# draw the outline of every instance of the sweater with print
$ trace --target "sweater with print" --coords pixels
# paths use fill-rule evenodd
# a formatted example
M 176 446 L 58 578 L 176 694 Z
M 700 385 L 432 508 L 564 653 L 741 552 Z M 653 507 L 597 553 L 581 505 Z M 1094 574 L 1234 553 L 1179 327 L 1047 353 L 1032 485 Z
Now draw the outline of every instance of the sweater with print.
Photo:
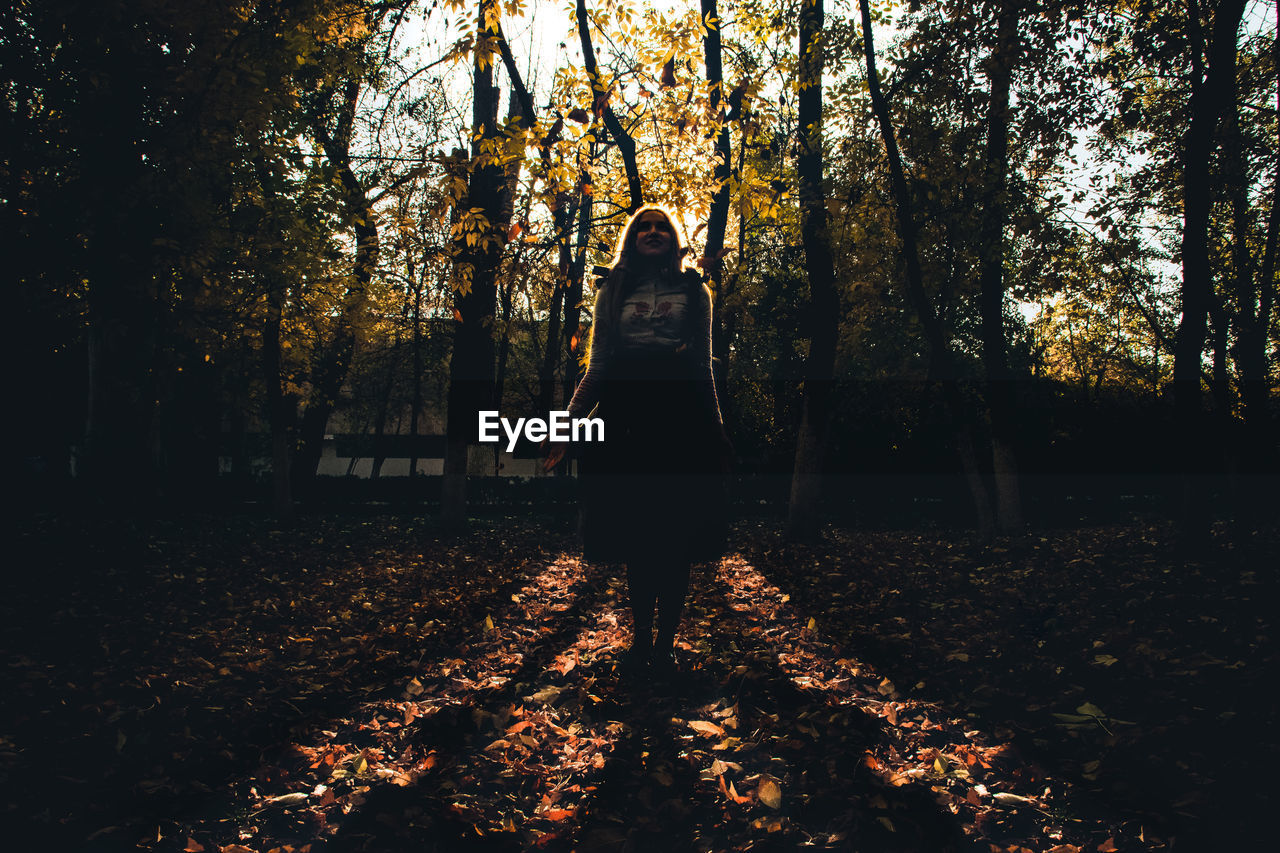
M 712 372 L 712 308 L 710 291 L 700 285 L 691 297 L 691 289 L 681 277 L 673 281 L 660 276 L 643 277 L 623 302 L 619 322 L 614 326 L 604 320 L 606 285 L 597 291 L 591 332 L 590 355 L 587 370 L 579 383 L 568 408 L 571 417 L 583 417 L 596 406 L 608 377 L 611 362 L 619 352 L 638 353 L 660 353 L 682 351 L 681 347 L 688 347 L 698 389 L 699 405 L 715 424 L 722 423 Z M 696 328 L 688 328 L 691 322 L 699 323 Z

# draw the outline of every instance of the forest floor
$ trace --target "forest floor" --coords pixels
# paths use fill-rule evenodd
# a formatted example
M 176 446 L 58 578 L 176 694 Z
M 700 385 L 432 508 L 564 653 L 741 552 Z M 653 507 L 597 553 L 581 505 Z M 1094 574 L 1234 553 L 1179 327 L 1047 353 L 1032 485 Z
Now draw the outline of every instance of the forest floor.
M 39 518 L 25 523 L 0 609 L 0 844 L 13 850 L 298 851 L 713 851 L 823 848 L 871 851 L 1094 851 L 1262 849 L 1280 755 L 1270 683 L 1275 677 L 1276 530 L 1216 532 L 1214 557 L 1190 561 L 1176 550 L 1171 526 L 1146 524 L 1043 530 L 985 545 L 961 533 L 830 530 L 818 546 L 784 546 L 773 522 L 739 523 L 724 562 L 696 571 L 673 679 L 626 679 L 616 665 L 630 635 L 623 583 L 608 569 L 580 562 L 564 521 L 481 520 L 466 535 L 442 536 L 426 518 L 351 515 L 306 517 L 287 529 L 257 518 L 208 516 L 136 523 Z

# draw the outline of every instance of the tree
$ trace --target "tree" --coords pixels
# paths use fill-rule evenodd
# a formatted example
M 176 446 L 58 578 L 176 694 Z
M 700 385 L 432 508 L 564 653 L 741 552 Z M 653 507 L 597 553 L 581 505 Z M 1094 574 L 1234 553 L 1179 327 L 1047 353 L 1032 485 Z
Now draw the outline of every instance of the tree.
M 970 423 L 958 384 L 949 338 L 925 289 L 919 254 L 918 237 L 919 229 L 892 122 L 889 105 L 881 90 L 877 73 L 871 14 L 868 0 L 859 0 L 863 33 L 869 93 L 885 150 L 898 227 L 907 296 L 922 326 L 930 360 L 929 375 L 939 381 L 954 434 L 954 445 L 976 508 L 980 531 L 984 537 L 989 536 L 994 526 L 987 490 L 978 468 Z
M 1013 532 L 1022 526 L 1021 503 L 1014 446 L 1016 433 L 1014 392 L 1008 364 L 1004 323 L 1005 297 L 1004 272 L 1005 262 L 1006 186 L 1009 167 L 1008 142 L 1010 127 L 1010 87 L 1018 48 L 1020 0 L 1002 0 L 997 11 L 996 45 L 988 61 L 990 96 L 986 120 L 987 139 L 982 184 L 978 253 L 979 265 L 983 363 L 986 376 L 987 402 L 991 417 L 991 435 L 996 504 L 996 525 L 1002 532 Z
M 823 41 L 824 14 L 822 0 L 803 0 L 800 19 L 799 48 L 799 102 L 800 152 L 797 165 L 798 190 L 801 213 L 801 233 L 805 256 L 805 270 L 809 282 L 812 337 L 804 371 L 804 389 L 787 521 L 787 536 L 794 539 L 811 539 L 819 533 L 823 465 L 831 413 L 832 384 L 839 317 L 839 301 L 835 291 L 833 263 L 829 241 L 827 207 L 823 189 L 822 78 L 824 64 Z
M 466 522 L 468 449 L 477 439 L 477 412 L 494 407 L 495 369 L 494 328 L 498 268 L 509 231 L 511 213 L 509 164 L 523 158 L 525 133 L 518 125 L 506 134 L 497 122 L 499 91 L 493 80 L 493 61 L 502 44 L 498 6 L 493 0 L 480 0 L 473 57 L 472 147 L 470 160 L 466 165 L 466 191 L 455 207 L 454 227 L 455 314 L 457 324 L 450 364 L 447 435 L 441 515 L 446 523 L 457 525 Z M 508 151 L 509 140 L 515 151 Z
M 1204 446 L 1207 437 L 1203 421 L 1201 394 L 1202 354 L 1212 291 L 1208 246 L 1210 208 L 1209 163 L 1222 110 L 1234 87 L 1237 36 L 1245 0 L 1222 0 L 1215 6 L 1208 70 L 1195 84 L 1188 107 L 1190 119 L 1182 144 L 1183 223 L 1181 249 L 1182 270 L 1182 318 L 1178 331 L 1174 365 L 1174 393 L 1184 471 L 1183 500 L 1183 531 L 1194 546 L 1202 546 L 1208 535 L 1208 505 L 1203 476 L 1206 472 Z

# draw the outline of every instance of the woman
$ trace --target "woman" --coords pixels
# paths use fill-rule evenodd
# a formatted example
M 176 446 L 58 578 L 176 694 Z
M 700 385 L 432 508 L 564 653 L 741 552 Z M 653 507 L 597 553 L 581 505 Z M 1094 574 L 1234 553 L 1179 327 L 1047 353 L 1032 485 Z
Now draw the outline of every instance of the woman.
M 711 346 L 711 295 L 696 271 L 686 268 L 687 247 L 672 217 L 661 206 L 640 207 L 622 230 L 610 271 L 596 296 L 588 366 L 567 409 L 573 418 L 593 412 L 605 422 L 605 441 L 581 448 L 584 557 L 594 561 L 625 563 L 635 634 L 623 661 L 634 669 L 650 664 L 658 672 L 674 670 L 673 645 L 688 588 L 691 562 L 718 558 L 723 548 L 723 477 L 729 456 L 712 373 Z M 549 469 L 563 457 L 563 445 L 554 445 L 546 463 Z

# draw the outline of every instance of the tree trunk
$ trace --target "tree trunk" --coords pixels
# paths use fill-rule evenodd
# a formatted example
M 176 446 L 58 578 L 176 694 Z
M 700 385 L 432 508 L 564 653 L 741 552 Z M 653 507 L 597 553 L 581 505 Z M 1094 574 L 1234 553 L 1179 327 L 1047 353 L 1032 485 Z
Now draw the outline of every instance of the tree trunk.
M 142 113 L 131 92 L 143 87 L 129 80 L 133 72 L 108 65 L 110 73 L 104 77 L 100 103 L 89 105 L 83 123 L 97 129 L 88 132 L 82 161 L 84 202 L 89 216 L 86 238 L 87 400 L 85 428 L 77 470 L 78 479 L 104 508 L 122 510 L 151 503 L 155 500 L 156 471 L 150 455 L 150 437 L 155 416 L 155 339 L 160 311 L 151 278 L 152 235 L 141 211 L 131 209 L 131 199 L 137 197 L 145 178 L 130 138 L 132 131 L 119 123 Z
M 608 102 L 609 92 L 600 76 L 590 34 L 590 24 L 585 0 L 576 0 L 576 14 L 585 70 L 593 92 L 593 112 L 603 119 L 605 126 L 622 156 L 627 179 L 630 204 L 629 209 L 632 213 L 644 203 L 643 189 L 636 158 L 636 146 L 633 138 L 624 127 Z
M 1245 294 L 1242 282 L 1240 299 L 1253 306 L 1256 298 L 1257 312 L 1240 329 L 1238 364 L 1240 373 L 1240 394 L 1246 428 L 1246 452 L 1250 459 L 1250 467 L 1253 471 L 1271 473 L 1275 468 L 1275 442 L 1270 413 L 1270 389 L 1267 350 L 1267 342 L 1274 296 L 1277 244 L 1280 234 L 1280 139 L 1276 141 L 1272 196 L 1265 232 L 1265 241 L 1256 288 L 1251 281 Z M 1273 46 L 1273 59 L 1280 63 L 1280 39 Z M 1276 109 L 1280 114 L 1280 77 L 1277 77 Z M 1280 5 L 1276 11 L 1278 29 L 1280 27 Z M 1237 226 L 1237 242 L 1241 240 L 1242 228 Z M 1237 103 L 1237 130 L 1239 120 Z
M 570 269 L 565 297 L 564 350 L 566 357 L 563 381 L 563 400 L 570 401 L 579 378 L 579 357 L 583 340 L 581 321 L 586 261 L 592 220 L 593 200 L 588 173 L 584 171 L 581 177 L 579 191 L 581 201 L 575 243 L 576 247 L 573 261 Z
M 834 267 L 829 242 L 827 209 L 823 186 L 822 94 L 824 13 L 822 0 L 802 0 L 799 39 L 799 78 L 798 123 L 800 130 L 800 151 L 797 167 L 802 241 L 809 284 L 812 336 L 805 366 L 800 429 L 798 435 L 786 531 L 789 539 L 806 541 L 817 537 L 821 524 L 820 513 L 823 473 L 831 412 L 832 388 L 839 318 L 839 302 L 834 285 Z
M 548 309 L 549 313 L 546 338 L 544 344 L 543 355 L 539 368 L 539 385 L 538 408 L 540 412 L 549 412 L 555 407 L 555 372 L 562 353 L 561 331 L 565 299 L 568 291 L 568 280 L 572 255 L 571 231 L 578 206 L 576 198 L 571 201 L 569 193 L 561 191 L 555 194 L 553 214 L 553 225 L 558 252 L 558 263 L 556 281 Z
M 725 380 L 726 329 L 723 308 L 726 296 L 723 279 L 724 242 L 729 210 L 732 152 L 729 126 L 724 111 L 721 23 L 716 0 L 701 0 L 702 17 L 707 26 L 704 41 L 705 66 L 710 93 L 710 111 L 719 123 L 715 148 L 716 163 L 713 175 L 716 185 L 709 210 L 704 254 L 705 262 L 704 270 L 716 299 L 712 334 L 713 350 L 721 355 L 713 362 L 713 377 L 721 403 L 721 417 L 729 417 Z
M 412 479 L 417 473 L 418 461 L 416 440 L 419 433 L 419 419 L 423 404 L 422 395 L 422 385 L 424 369 L 424 359 L 421 329 L 421 308 L 424 285 L 422 276 L 414 277 L 412 342 L 413 385 L 411 391 L 411 405 L 409 433 L 411 437 L 411 446 L 408 475 Z M 427 265 L 423 263 L 424 276 Z
M 898 225 L 908 299 L 920 320 L 929 354 L 929 376 L 940 383 L 953 434 L 954 447 L 976 508 L 976 515 L 981 535 L 987 539 L 995 527 L 988 494 L 978 466 L 968 414 L 958 387 L 953 355 L 948 342 L 949 338 L 925 289 L 918 247 L 918 224 L 915 218 L 912 199 L 892 124 L 890 109 L 878 82 L 872 24 L 868 0 L 859 0 L 870 96 L 885 148 Z
M 716 164 L 713 175 L 716 185 L 710 207 L 706 233 L 704 271 L 710 279 L 712 288 L 718 295 L 721 289 L 723 266 L 722 253 L 727 222 L 730 197 L 729 188 L 731 156 L 731 145 L 729 127 L 722 110 L 723 77 L 720 21 L 717 9 L 717 0 L 701 0 L 702 17 L 706 25 L 704 40 L 705 67 L 710 94 L 709 110 L 719 124 L 716 140 L 715 153 Z
M 1267 345 L 1275 292 L 1275 274 L 1277 246 L 1280 229 L 1280 174 L 1273 185 L 1273 195 L 1267 223 L 1265 245 L 1259 276 L 1258 299 L 1258 310 L 1249 338 L 1241 341 L 1241 398 L 1249 436 L 1248 447 L 1256 471 L 1270 473 L 1275 472 L 1276 460 L 1275 432 L 1272 423 Z
M 509 273 L 502 277 L 502 284 L 498 289 L 501 313 L 494 391 L 494 403 L 498 410 L 503 411 L 505 382 L 511 346 L 511 325 L 513 313 L 513 298 L 517 283 L 514 275 Z M 499 216 L 501 222 L 510 223 L 514 217 L 514 206 L 521 167 L 521 160 L 513 159 L 506 164 Z M 513 88 L 509 102 L 508 127 L 516 127 L 525 119 L 519 96 Z M 503 445 L 496 442 L 493 447 L 495 477 L 501 473 L 500 455 Z
M 402 344 L 401 329 L 410 309 L 407 299 L 401 313 L 400 322 L 393 336 L 391 351 L 392 355 L 388 360 L 385 378 L 382 387 L 375 416 L 373 445 L 374 451 L 371 463 L 370 481 L 378 479 L 386 457 L 385 435 L 391 395 L 395 383 L 398 352 Z M 415 276 L 414 264 L 409 262 L 407 272 L 408 279 L 413 280 Z M 353 473 L 359 457 L 353 456 L 351 464 L 348 469 L 348 477 Z
M 1211 201 L 1210 190 L 1210 158 L 1221 113 L 1234 86 L 1237 32 L 1246 0 L 1222 0 L 1216 8 L 1209 66 L 1204 79 L 1195 87 L 1189 103 L 1190 120 L 1184 137 L 1182 154 L 1184 219 L 1181 246 L 1183 277 L 1181 291 L 1182 313 L 1175 348 L 1174 373 L 1175 409 L 1182 467 L 1181 531 L 1189 548 L 1199 549 L 1208 544 L 1210 516 L 1209 496 L 1206 492 L 1209 464 L 1207 450 L 1208 437 L 1202 403 L 1202 359 L 1212 287 L 1208 242 Z
M 1023 526 L 1015 447 L 1017 432 L 1013 381 L 1009 370 L 1003 319 L 1004 295 L 1004 231 L 1007 219 L 1006 202 L 1011 77 L 1016 58 L 1019 20 L 1018 0 L 1004 0 L 998 12 L 996 45 L 988 63 L 991 89 L 987 121 L 987 143 L 984 172 L 979 243 L 983 360 L 986 377 L 987 404 L 990 412 L 993 469 L 996 499 L 996 525 L 1001 532 L 1014 532 Z
M 312 371 L 311 390 L 299 427 L 299 442 L 293 470 L 295 491 L 304 491 L 313 481 L 322 454 L 325 432 L 329 419 L 336 407 L 356 349 L 360 314 L 364 312 L 379 253 L 378 232 L 374 213 L 366 192 L 353 170 L 350 159 L 355 114 L 360 90 L 360 80 L 349 80 L 344 84 L 336 130 L 332 132 L 319 118 L 314 122 L 312 128 L 330 163 L 334 166 L 342 189 L 344 216 L 357 238 L 350 285 L 341 305 L 330 338 L 319 346 L 319 357 Z
M 469 446 L 476 441 L 478 411 L 494 408 L 495 356 L 493 329 L 497 289 L 497 273 L 509 226 L 511 207 L 506 203 L 507 169 L 501 158 L 503 132 L 497 122 L 499 94 L 493 83 L 493 58 L 484 39 L 477 40 L 473 65 L 473 138 L 467 196 L 455 211 L 479 211 L 486 225 L 475 230 L 458 229 L 455 309 L 458 319 L 451 359 L 441 516 L 446 525 L 460 526 L 466 523 L 467 503 L 466 484 Z M 488 23 L 494 0 L 480 0 L 477 29 L 502 45 L 499 28 Z M 468 233 L 475 237 L 468 243 Z
M 295 511 L 293 499 L 291 471 L 293 448 L 293 431 L 296 409 L 292 396 L 284 393 L 281 385 L 283 373 L 281 346 L 282 295 L 273 293 L 268 295 L 268 313 L 264 324 L 262 350 L 264 380 L 267 392 L 267 411 L 271 434 L 273 499 L 273 510 L 276 516 L 283 519 L 293 518 Z

